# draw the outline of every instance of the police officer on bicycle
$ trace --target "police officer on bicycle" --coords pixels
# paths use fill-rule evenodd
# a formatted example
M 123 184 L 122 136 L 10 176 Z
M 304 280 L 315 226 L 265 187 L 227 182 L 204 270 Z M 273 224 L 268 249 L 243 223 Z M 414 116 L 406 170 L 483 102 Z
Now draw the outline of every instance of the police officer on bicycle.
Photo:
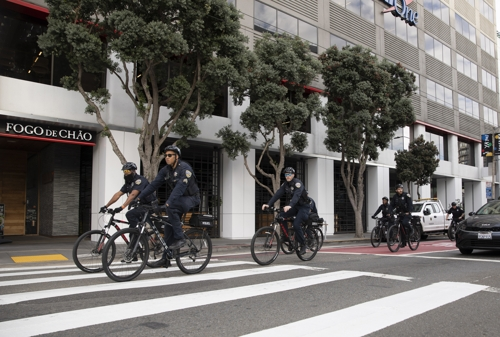
M 286 182 L 281 185 L 281 186 L 268 203 L 262 205 L 262 210 L 264 210 L 272 205 L 286 193 L 291 198 L 288 205 L 283 208 L 284 212 L 279 215 L 285 218 L 296 216 L 295 220 L 293 221 L 293 225 L 295 232 L 295 236 L 301 246 L 299 253 L 302 255 L 306 253 L 306 247 L 304 235 L 301 226 L 303 222 L 307 221 L 309 217 L 310 207 L 309 199 L 303 183 L 299 179 L 295 178 L 295 169 L 288 167 L 284 170 Z M 288 221 L 283 221 L 285 228 L 288 228 Z
M 452 217 L 452 218 L 455 222 L 457 224 L 464 218 L 465 214 L 465 213 L 461 208 L 457 206 L 456 202 L 452 202 L 451 207 L 447 212 L 446 217 L 446 221 L 451 213 Z
M 385 195 L 382 199 L 382 203 L 377 210 L 372 216 L 372 219 L 376 219 L 376 217 L 381 211 L 382 213 L 382 217 L 380 220 L 382 225 L 387 224 L 387 230 L 393 221 L 393 209 L 391 205 L 389 204 L 389 200 Z
M 411 220 L 411 213 L 413 209 L 412 200 L 409 194 L 403 192 L 403 185 L 399 183 L 396 187 L 396 192 L 392 198 L 390 204 L 394 211 L 394 214 L 398 214 L 398 219 L 404 227 L 404 231 L 401 231 L 402 235 L 402 247 L 406 246 L 407 239 L 405 233 L 411 234 L 411 228 L 410 224 Z
M 181 160 L 181 151 L 176 145 L 169 145 L 164 149 L 166 166 L 161 169 L 155 179 L 149 185 L 139 196 L 140 200 L 148 196 L 161 186 L 165 182 L 171 186 L 172 190 L 166 202 L 167 213 L 171 226 L 164 226 L 164 231 L 167 245 L 173 250 L 183 247 L 185 243 L 181 222 L 181 216 L 195 206 L 199 205 L 200 201 L 199 189 L 197 183 L 193 170 L 189 164 Z M 162 259 L 158 263 L 167 262 Z
M 122 195 L 127 194 L 128 196 L 125 202 L 120 207 L 116 207 L 113 211 L 115 213 L 119 213 L 129 205 L 149 184 L 148 180 L 144 177 L 136 173 L 137 167 L 135 163 L 131 162 L 128 162 L 123 165 L 122 169 L 124 176 L 125 183 L 119 191 L 115 193 L 109 201 L 104 206 L 100 208 L 100 213 L 105 213 L 107 209 L 119 199 Z M 141 218 L 142 212 L 139 208 L 134 208 L 125 214 L 131 228 L 136 227 Z M 156 196 L 152 194 L 143 200 L 146 204 L 156 200 Z

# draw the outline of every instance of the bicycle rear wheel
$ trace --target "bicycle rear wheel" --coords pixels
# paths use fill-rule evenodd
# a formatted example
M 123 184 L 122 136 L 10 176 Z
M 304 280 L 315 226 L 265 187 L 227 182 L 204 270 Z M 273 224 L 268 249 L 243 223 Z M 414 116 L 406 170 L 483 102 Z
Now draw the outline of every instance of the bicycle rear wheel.
M 410 249 L 414 251 L 415 250 L 419 247 L 420 238 L 420 234 L 418 230 L 414 227 L 412 225 L 413 231 L 413 233 L 409 236 L 408 243 Z
M 198 228 L 197 228 L 187 230 L 184 234 L 186 242 L 185 246 L 179 249 L 176 254 L 176 261 L 177 265 L 181 271 L 187 274 L 193 274 L 198 273 L 205 269 L 209 262 L 212 254 L 212 243 L 211 239 L 206 231 Z
M 254 261 L 261 265 L 268 265 L 275 261 L 278 256 L 280 247 L 280 242 L 278 234 L 272 226 L 266 226 L 259 229 L 254 235 L 251 242 L 251 254 Z
M 163 266 L 158 265 L 157 262 L 162 259 L 164 251 L 164 247 L 162 243 L 154 231 L 150 226 L 149 229 L 147 224 L 145 230 L 147 230 L 148 234 L 147 238 L 149 247 L 149 255 L 147 265 L 150 268 L 158 268 Z
M 454 222 L 452 222 L 449 227 L 448 230 L 448 238 L 452 241 L 456 240 L 455 239 L 455 237 L 456 227 Z
M 296 247 L 296 253 L 299 258 L 300 259 L 304 261 L 309 261 L 313 259 L 317 253 L 319 244 L 318 241 L 318 237 L 314 228 L 308 227 L 304 232 L 305 241 L 306 245 L 306 253 L 301 255 L 299 247 Z
M 148 260 L 149 254 L 149 247 L 147 239 L 145 235 L 140 235 L 139 229 L 135 228 L 125 228 L 115 233 L 109 240 L 104 247 L 102 255 L 102 262 L 104 270 L 109 278 L 117 282 L 130 281 L 139 276 L 144 269 Z M 130 239 L 130 243 L 128 244 L 122 241 L 121 236 L 124 235 L 129 235 Z M 112 245 L 116 245 L 116 254 L 112 254 Z M 134 253 L 133 251 L 136 241 L 139 240 L 136 251 Z
M 281 244 L 280 244 L 282 252 L 287 255 L 292 254 L 293 254 L 295 250 L 294 237 L 294 232 L 293 228 L 288 228 L 288 233 L 289 239 L 286 238 L 282 235 L 280 239 Z
M 401 234 L 398 225 L 394 225 L 389 228 L 387 235 L 387 245 L 390 251 L 392 252 L 396 252 L 399 250 L 401 243 Z
M 322 248 L 324 241 L 324 235 L 322 229 L 321 231 L 321 227 L 315 227 L 315 230 L 318 241 L 318 251 Z
M 105 232 L 101 230 L 92 230 L 83 234 L 78 238 L 73 247 L 72 254 L 73 260 L 76 266 L 84 272 L 91 273 L 99 272 L 103 270 L 102 261 L 102 252 L 107 239 Z M 115 244 L 110 247 L 111 251 L 109 256 L 114 257 L 116 249 Z M 97 237 L 97 241 L 92 241 L 92 236 Z
M 378 247 L 380 245 L 382 236 L 381 233 L 381 227 L 379 226 L 375 226 L 377 227 L 374 227 L 371 233 L 371 243 L 374 248 Z

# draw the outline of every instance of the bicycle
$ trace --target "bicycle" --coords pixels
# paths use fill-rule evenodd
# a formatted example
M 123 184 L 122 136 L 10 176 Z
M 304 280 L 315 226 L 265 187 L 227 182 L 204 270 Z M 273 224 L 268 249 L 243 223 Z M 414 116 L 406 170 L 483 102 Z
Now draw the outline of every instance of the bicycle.
M 318 237 L 312 225 L 307 226 L 302 224 L 307 249 L 305 254 L 301 255 L 298 248 L 298 243 L 295 239 L 293 228 L 289 232 L 283 224 L 283 220 L 292 220 L 283 218 L 279 215 L 284 209 L 278 208 L 270 207 L 276 214 L 274 219 L 270 226 L 260 228 L 254 235 L 251 242 L 251 254 L 254 261 L 261 265 L 268 265 L 275 261 L 279 254 L 280 247 L 285 254 L 290 254 L 295 252 L 299 258 L 304 261 L 311 261 L 317 253 L 318 249 Z M 277 228 L 281 228 L 281 240 Z
M 113 218 L 115 215 L 112 209 L 108 209 L 107 212 L 102 212 L 102 213 L 107 213 L 112 215 L 106 225 L 100 230 L 90 230 L 79 236 L 73 247 L 72 254 L 73 260 L 76 266 L 84 272 L 91 273 L 99 272 L 103 270 L 101 253 L 106 242 L 111 236 L 108 231 L 113 227 L 118 231 L 122 230 L 117 223 L 129 225 L 129 222 Z M 97 241 L 92 241 L 92 236 L 98 236 Z M 122 238 L 128 243 L 127 237 Z M 99 221 L 104 218 L 104 214 L 99 219 Z M 115 249 L 114 245 L 111 249 Z
M 413 230 L 411 234 L 407 235 L 405 227 L 401 223 L 403 217 L 398 217 L 396 224 L 392 225 L 389 229 L 387 235 L 387 243 L 388 247 L 391 252 L 397 252 L 402 245 L 403 244 L 401 239 L 403 232 L 407 240 L 409 248 L 414 251 L 418 248 L 420 240 L 419 232 L 413 224 L 409 224 Z
M 322 246 L 323 246 L 324 240 L 326 233 L 326 226 L 325 229 L 325 235 L 322 230 L 323 225 L 327 226 L 327 224 L 324 224 L 324 219 L 322 218 L 318 218 L 320 219 L 316 222 L 312 222 L 312 226 L 314 229 L 316 233 L 316 235 L 318 239 L 318 251 L 321 250 Z
M 161 258 L 164 252 L 167 259 L 175 259 L 179 269 L 186 274 L 193 274 L 201 272 L 209 263 L 212 253 L 212 242 L 205 228 L 213 227 L 213 216 L 202 216 L 192 215 L 191 220 L 187 225 L 193 227 L 184 231 L 184 237 L 186 244 L 181 248 L 174 250 L 169 249 L 163 237 L 158 230 L 162 226 L 173 226 L 168 222 L 168 217 L 159 215 L 165 208 L 154 205 L 140 205 L 145 211 L 142 219 L 136 228 L 128 228 L 120 230 L 111 237 L 103 249 L 102 260 L 104 270 L 110 279 L 119 282 L 132 280 L 141 274 L 148 262 L 151 252 L 155 260 Z M 130 242 L 119 242 L 119 238 L 127 234 L 131 237 Z M 117 246 L 114 251 L 112 246 Z
M 455 219 L 451 219 L 451 220 L 450 226 L 449 226 L 447 234 L 449 239 L 452 241 L 455 241 L 455 236 L 457 225 L 457 221 L 456 223 Z M 450 219 L 446 219 L 449 220 L 450 220 Z
M 371 234 L 371 238 L 370 238 L 372 246 L 375 248 L 379 247 L 380 244 L 382 240 L 386 239 L 387 230 L 388 230 L 390 226 L 387 226 L 391 223 L 388 221 L 381 221 L 387 219 L 385 218 L 375 218 L 377 223 L 375 227 L 372 230 Z

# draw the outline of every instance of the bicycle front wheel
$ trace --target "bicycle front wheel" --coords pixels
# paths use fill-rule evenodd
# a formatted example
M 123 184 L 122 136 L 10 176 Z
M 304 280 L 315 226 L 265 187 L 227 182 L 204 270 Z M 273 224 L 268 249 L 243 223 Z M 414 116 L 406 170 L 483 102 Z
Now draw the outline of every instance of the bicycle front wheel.
M 280 242 L 278 234 L 275 230 L 273 226 L 267 226 L 259 229 L 254 235 L 251 242 L 251 254 L 254 261 L 261 265 L 268 265 L 275 261 L 278 256 L 280 247 Z
M 408 243 L 410 249 L 414 251 L 415 250 L 419 247 L 420 238 L 420 234 L 418 230 L 414 227 L 412 225 L 413 231 L 413 233 L 409 236 Z
M 374 248 L 378 247 L 380 245 L 381 241 L 381 237 L 382 237 L 381 233 L 381 229 L 379 226 L 375 226 L 377 227 L 374 227 L 371 233 L 371 243 Z
M 318 241 L 318 237 L 315 230 L 314 229 L 310 227 L 306 229 L 304 234 L 306 247 L 306 253 L 301 255 L 299 247 L 296 247 L 296 253 L 299 258 L 300 259 L 304 261 L 309 261 L 313 259 L 317 253 L 319 244 Z
M 105 232 L 98 230 L 92 230 L 83 234 L 78 238 L 73 247 L 72 254 L 73 260 L 76 266 L 84 272 L 91 273 L 99 272 L 103 270 L 102 261 L 102 252 L 107 239 Z M 114 256 L 116 248 L 114 244 L 109 248 L 111 249 L 110 256 Z M 97 241 L 92 241 L 92 237 L 93 235 L 95 240 L 97 237 Z
M 282 252 L 287 255 L 292 254 L 293 254 L 295 250 L 294 237 L 294 232 L 293 228 L 288 228 L 288 239 L 286 238 L 282 235 L 280 239 L 280 244 Z
M 394 225 L 389 228 L 387 235 L 387 245 L 390 251 L 392 252 L 396 252 L 399 250 L 401 243 L 401 234 L 398 225 Z
M 209 262 L 212 254 L 212 243 L 211 239 L 206 231 L 198 228 L 196 228 L 187 230 L 184 234 L 186 242 L 185 246 L 179 249 L 176 255 L 176 262 L 179 269 L 186 274 L 193 274 L 198 273 L 205 269 Z
M 456 229 L 455 223 L 454 223 L 450 224 L 450 225 L 448 229 L 448 238 L 452 241 L 456 240 L 455 239 L 455 235 Z
M 115 233 L 109 240 L 104 247 L 102 255 L 102 262 L 104 270 L 109 278 L 117 282 L 130 281 L 139 276 L 144 269 L 148 260 L 149 254 L 149 247 L 147 239 L 144 235 L 140 235 L 140 231 L 136 228 L 125 228 Z M 123 242 L 121 235 L 130 236 L 130 243 Z M 116 247 L 116 254 L 112 255 L 112 248 L 114 244 Z M 136 245 L 137 239 L 139 243 Z

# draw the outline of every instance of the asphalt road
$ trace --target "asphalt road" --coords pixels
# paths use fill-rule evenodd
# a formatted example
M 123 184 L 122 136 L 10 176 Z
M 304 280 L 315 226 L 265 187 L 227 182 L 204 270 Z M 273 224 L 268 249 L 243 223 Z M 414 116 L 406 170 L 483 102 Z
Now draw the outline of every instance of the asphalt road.
M 247 251 L 229 251 L 214 255 L 208 268 L 198 275 L 185 275 L 174 267 L 166 270 L 153 269 L 131 282 L 114 283 L 103 273 L 85 274 L 67 262 L 57 262 L 41 265 L 33 264 L 0 269 L 0 336 L 27 336 L 31 335 L 64 336 L 240 336 L 252 334 L 260 336 L 498 336 L 499 327 L 498 312 L 500 305 L 500 252 L 475 252 L 470 256 L 461 255 L 445 237 L 431 237 L 414 252 L 405 247 L 397 253 L 390 253 L 386 246 L 372 248 L 370 244 L 339 245 L 325 246 L 311 262 L 302 262 L 294 255 L 280 255 L 272 265 L 264 267 L 257 265 Z

